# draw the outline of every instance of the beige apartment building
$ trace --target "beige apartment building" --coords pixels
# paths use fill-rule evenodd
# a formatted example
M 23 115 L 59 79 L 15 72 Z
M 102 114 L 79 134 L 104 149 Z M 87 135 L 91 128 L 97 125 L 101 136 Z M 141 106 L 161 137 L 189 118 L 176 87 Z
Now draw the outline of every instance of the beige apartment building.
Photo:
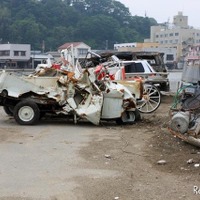
M 178 12 L 178 15 L 174 16 L 172 24 L 167 23 L 163 25 L 153 26 L 151 27 L 151 31 L 150 38 L 145 40 L 144 42 L 160 43 L 160 47 L 169 48 L 176 48 L 176 54 L 177 62 L 179 62 L 183 61 L 185 56 L 187 56 L 188 51 L 187 53 L 188 46 L 199 44 L 200 44 L 200 30 L 189 26 L 188 23 L 188 16 L 184 16 L 182 12 Z

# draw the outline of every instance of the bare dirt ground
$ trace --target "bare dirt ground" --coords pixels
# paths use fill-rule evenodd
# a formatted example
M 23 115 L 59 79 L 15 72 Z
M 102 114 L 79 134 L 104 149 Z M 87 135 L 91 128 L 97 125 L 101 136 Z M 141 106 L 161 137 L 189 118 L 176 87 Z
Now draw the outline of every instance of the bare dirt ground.
M 82 168 L 100 169 L 105 170 L 105 174 L 100 174 L 95 177 L 77 177 L 75 181 L 79 181 L 80 187 L 75 191 L 83 194 L 83 199 L 94 200 L 104 200 L 115 199 L 132 200 L 169 199 L 173 200 L 180 199 L 200 199 L 200 194 L 197 194 L 197 191 L 194 192 L 194 186 L 200 187 L 200 168 L 194 165 L 200 163 L 200 149 L 194 147 L 172 136 L 167 129 L 169 119 L 168 114 L 170 106 L 172 103 L 172 98 L 168 98 L 164 97 L 161 105 L 157 111 L 152 114 L 142 115 L 143 120 L 132 125 L 117 127 L 111 124 L 106 124 L 102 129 L 102 133 L 107 134 L 107 138 L 94 134 L 93 139 L 88 146 L 81 149 L 80 154 L 85 160 L 82 164 Z M 160 160 L 165 160 L 166 164 L 160 166 L 157 162 Z M 109 171 L 115 171 L 116 173 L 107 177 L 106 174 Z M 193 163 L 189 164 L 186 162 L 190 159 L 193 159 Z
M 200 187 L 200 168 L 194 165 L 200 163 L 200 149 L 190 145 L 172 136 L 167 129 L 167 126 L 169 121 L 168 114 L 172 99 L 164 97 L 158 110 L 152 114 L 142 115 L 142 120 L 132 125 L 121 126 L 117 126 L 113 123 L 103 123 L 100 127 L 82 123 L 76 126 L 70 123 L 47 121 L 36 126 L 22 127 L 16 124 L 13 119 L 8 118 L 2 113 L 0 132 L 0 187 L 0 200 L 95 200 L 161 200 L 175 200 L 179 199 L 190 200 L 200 199 L 200 194 L 194 193 L 194 186 Z M 160 160 L 165 160 L 166 164 L 162 165 L 156 164 Z M 193 159 L 193 163 L 187 164 L 188 159 Z

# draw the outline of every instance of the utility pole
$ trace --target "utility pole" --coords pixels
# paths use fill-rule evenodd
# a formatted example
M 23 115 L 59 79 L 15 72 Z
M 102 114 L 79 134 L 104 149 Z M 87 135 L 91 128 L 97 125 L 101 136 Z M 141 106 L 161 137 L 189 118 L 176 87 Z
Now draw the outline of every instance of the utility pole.
M 105 49 L 108 50 L 108 40 L 106 40 L 106 42 Z
M 43 39 L 42 44 L 42 53 L 44 53 L 45 49 L 45 41 Z

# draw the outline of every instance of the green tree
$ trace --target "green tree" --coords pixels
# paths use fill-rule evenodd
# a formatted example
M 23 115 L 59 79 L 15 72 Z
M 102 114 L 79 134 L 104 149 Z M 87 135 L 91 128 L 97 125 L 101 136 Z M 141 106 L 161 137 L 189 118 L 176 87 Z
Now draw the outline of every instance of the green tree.
M 6 42 L 10 39 L 9 38 L 8 32 L 9 34 L 11 20 L 10 19 L 11 15 L 10 10 L 6 7 L 4 7 L 0 6 L 0 41 L 1 43 Z
M 116 34 L 119 32 L 120 28 L 119 22 L 111 17 L 110 17 L 103 15 L 98 15 L 91 17 L 87 17 L 78 23 L 75 33 L 75 37 L 80 40 L 82 39 L 83 40 L 86 42 L 94 41 L 95 39 L 95 47 L 93 48 L 98 48 L 105 49 L 106 45 L 106 41 L 108 41 L 109 48 L 120 38 L 115 38 L 120 34 Z
M 10 37 L 11 41 L 9 42 L 18 43 L 30 43 L 34 48 L 38 48 L 40 47 L 40 43 L 42 39 L 42 34 L 41 28 L 39 25 L 39 24 L 32 20 L 26 19 L 22 20 L 18 20 L 14 22 L 11 26 L 12 31 L 13 30 Z
M 113 48 L 113 44 L 117 42 L 134 42 L 141 41 L 148 36 L 149 38 L 150 26 L 158 23 L 152 18 L 136 16 L 131 16 L 128 8 L 118 1 L 114 0 L 35 0 L 0 0 L 0 40 L 3 39 L 3 42 L 24 43 L 29 43 L 35 49 L 41 49 L 41 45 L 42 41 L 45 41 L 45 50 L 56 50 L 56 48 L 66 42 L 82 41 L 88 44 L 93 48 L 102 49 L 109 48 Z

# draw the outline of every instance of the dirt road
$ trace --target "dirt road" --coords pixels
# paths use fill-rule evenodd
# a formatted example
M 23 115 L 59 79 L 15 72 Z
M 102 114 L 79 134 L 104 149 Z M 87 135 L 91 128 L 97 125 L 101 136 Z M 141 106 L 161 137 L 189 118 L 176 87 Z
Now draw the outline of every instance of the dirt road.
M 123 126 L 117 126 L 113 123 L 103 123 L 100 127 L 96 127 L 88 123 L 81 123 L 75 126 L 71 122 L 47 120 L 42 122 L 36 126 L 20 126 L 15 123 L 13 119 L 8 117 L 0 110 L 0 195 L 0 200 L 33 200 L 37 199 L 54 200 L 110 200 L 114 199 L 125 200 L 155 200 L 200 199 L 200 191 L 198 194 L 198 187 L 200 187 L 200 167 L 194 164 L 200 164 L 200 150 L 173 137 L 167 130 L 169 105 L 170 106 L 172 100 L 168 98 L 164 98 L 160 107 L 155 113 L 148 115 L 142 115 L 143 120 L 133 125 Z M 166 164 L 160 165 L 156 163 L 161 160 L 165 160 Z M 186 163 L 190 159 L 194 159 L 191 164 Z

